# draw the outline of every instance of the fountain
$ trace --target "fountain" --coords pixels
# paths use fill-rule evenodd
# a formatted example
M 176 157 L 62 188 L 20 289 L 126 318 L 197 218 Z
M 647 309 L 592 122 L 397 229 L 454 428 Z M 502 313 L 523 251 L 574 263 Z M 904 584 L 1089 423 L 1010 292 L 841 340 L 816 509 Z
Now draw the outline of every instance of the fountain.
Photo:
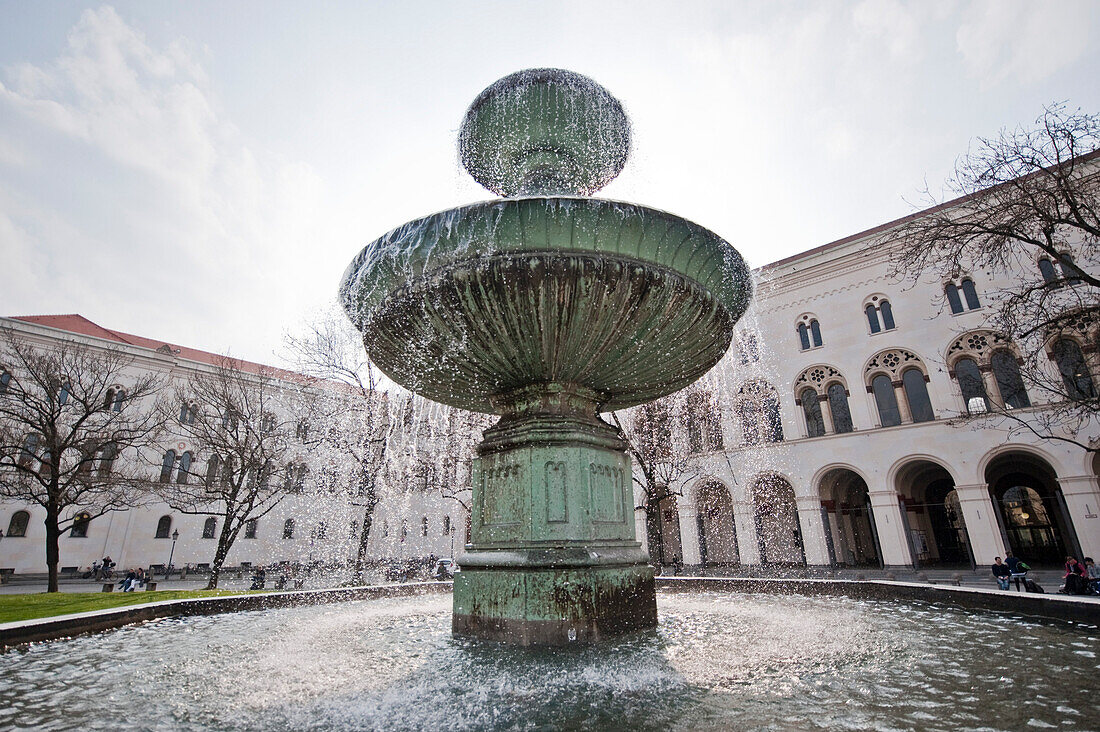
M 628 634 L 594 646 L 502 649 L 463 636 L 530 645 L 573 645 L 656 625 L 653 576 L 634 537 L 627 458 L 619 435 L 598 418 L 598 410 L 634 404 L 679 389 L 707 370 L 722 354 L 749 295 L 747 274 L 736 252 L 710 232 L 673 216 L 634 205 L 584 198 L 621 170 L 629 144 L 625 117 L 618 104 L 592 81 L 564 72 L 539 70 L 511 76 L 490 87 L 472 106 L 462 133 L 462 158 L 476 178 L 508 198 L 447 211 L 406 225 L 369 245 L 350 267 L 342 294 L 372 356 L 392 377 L 435 400 L 502 415 L 487 435 L 474 468 L 473 540 L 449 602 L 438 583 L 347 591 L 363 599 L 323 605 L 313 592 L 163 603 L 158 621 L 75 616 L 60 620 L 88 631 L 129 623 L 115 632 L 56 639 L 0 653 L 0 729 L 294 729 L 998 729 L 1100 727 L 1096 705 L 1080 691 L 1096 671 L 1097 624 L 1086 600 L 885 582 L 671 579 L 661 582 L 662 621 L 655 632 Z M 236 612 L 203 618 L 198 603 Z
M 340 296 L 374 363 L 392 380 L 428 398 L 456 407 L 501 415 L 486 433 L 472 468 L 472 539 L 454 583 L 452 633 L 527 646 L 591 642 L 657 626 L 653 570 L 636 539 L 630 461 L 622 434 L 599 418 L 599 413 L 652 401 L 689 385 L 713 367 L 729 347 L 733 326 L 749 304 L 750 274 L 738 253 L 714 233 L 672 214 L 633 204 L 588 197 L 620 173 L 630 149 L 630 124 L 619 102 L 590 78 L 559 69 L 533 69 L 510 74 L 484 90 L 468 109 L 460 134 L 461 161 L 477 182 L 505 198 L 452 209 L 409 222 L 367 245 L 345 272 Z

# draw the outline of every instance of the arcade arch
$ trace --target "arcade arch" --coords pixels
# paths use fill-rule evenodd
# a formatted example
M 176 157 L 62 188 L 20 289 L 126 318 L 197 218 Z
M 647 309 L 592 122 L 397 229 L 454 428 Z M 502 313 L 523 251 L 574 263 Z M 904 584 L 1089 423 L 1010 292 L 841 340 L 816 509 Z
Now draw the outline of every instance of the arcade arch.
M 837 467 L 829 470 L 820 478 L 818 488 L 821 499 L 821 511 L 832 562 L 835 566 L 854 567 L 882 566 L 880 545 L 872 512 L 867 483 L 859 474 L 849 468 Z
M 737 565 L 740 561 L 734 517 L 733 505 L 730 493 L 724 484 L 715 480 L 707 480 L 697 490 L 695 496 L 701 565 Z
M 761 475 L 754 481 L 752 490 L 755 526 L 762 565 L 805 565 L 805 556 L 794 492 L 791 484 L 779 475 Z
M 1080 556 L 1080 548 L 1055 471 L 1048 461 L 1033 453 L 1015 450 L 998 455 L 986 467 L 985 476 L 1006 547 L 1029 564 L 1038 565 L 1059 566 L 1066 555 Z
M 954 479 L 945 467 L 929 459 L 918 458 L 905 463 L 896 472 L 896 489 L 903 507 L 902 516 L 906 524 L 915 566 L 975 567 L 970 541 Z

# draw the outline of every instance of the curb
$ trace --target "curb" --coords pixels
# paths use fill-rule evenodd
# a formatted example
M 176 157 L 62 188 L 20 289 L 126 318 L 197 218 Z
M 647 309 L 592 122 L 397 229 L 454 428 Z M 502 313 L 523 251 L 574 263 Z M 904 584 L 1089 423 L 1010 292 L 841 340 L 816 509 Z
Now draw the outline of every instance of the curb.
M 860 599 L 891 600 L 912 600 L 948 604 L 969 609 L 991 610 L 1100 626 L 1100 601 L 1055 594 L 1039 594 L 882 580 L 780 579 L 683 577 L 677 578 L 657 577 L 656 588 L 676 592 L 710 590 L 750 593 L 766 593 L 845 596 Z
M 449 591 L 453 583 L 432 581 L 391 585 L 378 585 L 303 591 L 280 592 L 160 601 L 118 608 L 4 623 L 0 625 L 0 651 L 34 642 L 55 640 L 112 629 L 160 618 L 218 614 L 222 613 L 280 608 L 292 606 L 325 604 L 355 600 L 406 596 Z

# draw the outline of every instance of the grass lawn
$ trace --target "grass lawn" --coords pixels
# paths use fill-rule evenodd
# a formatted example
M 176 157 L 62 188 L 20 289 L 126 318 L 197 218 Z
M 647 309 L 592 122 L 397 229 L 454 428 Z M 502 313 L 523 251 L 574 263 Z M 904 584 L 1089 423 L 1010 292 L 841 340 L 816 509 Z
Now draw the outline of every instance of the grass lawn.
M 219 590 L 167 590 L 163 591 L 138 591 L 127 593 L 118 592 L 60 593 L 39 593 L 0 595 L 0 623 L 121 607 L 159 601 L 245 594 L 241 591 Z

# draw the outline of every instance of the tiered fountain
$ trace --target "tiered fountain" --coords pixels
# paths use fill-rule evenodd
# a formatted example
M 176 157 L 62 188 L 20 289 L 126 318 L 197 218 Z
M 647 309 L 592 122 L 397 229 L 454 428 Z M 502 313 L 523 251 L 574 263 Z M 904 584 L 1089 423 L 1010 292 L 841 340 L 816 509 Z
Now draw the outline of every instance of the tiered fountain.
M 599 418 L 600 412 L 649 402 L 691 384 L 715 365 L 729 347 L 733 326 L 749 304 L 750 275 L 740 255 L 717 235 L 678 216 L 638 205 L 588 197 L 620 173 L 630 148 L 630 125 L 620 103 L 593 80 L 567 70 L 533 69 L 506 76 L 482 92 L 468 110 L 459 136 L 462 162 L 475 180 L 504 198 L 448 210 L 407 223 L 369 244 L 347 268 L 340 294 L 373 362 L 396 382 L 428 398 L 460 408 L 502 415 L 486 433 L 472 468 L 472 537 L 454 585 L 453 633 L 525 645 L 554 645 L 592 641 L 657 625 L 653 570 L 636 539 L 630 464 L 622 434 Z

